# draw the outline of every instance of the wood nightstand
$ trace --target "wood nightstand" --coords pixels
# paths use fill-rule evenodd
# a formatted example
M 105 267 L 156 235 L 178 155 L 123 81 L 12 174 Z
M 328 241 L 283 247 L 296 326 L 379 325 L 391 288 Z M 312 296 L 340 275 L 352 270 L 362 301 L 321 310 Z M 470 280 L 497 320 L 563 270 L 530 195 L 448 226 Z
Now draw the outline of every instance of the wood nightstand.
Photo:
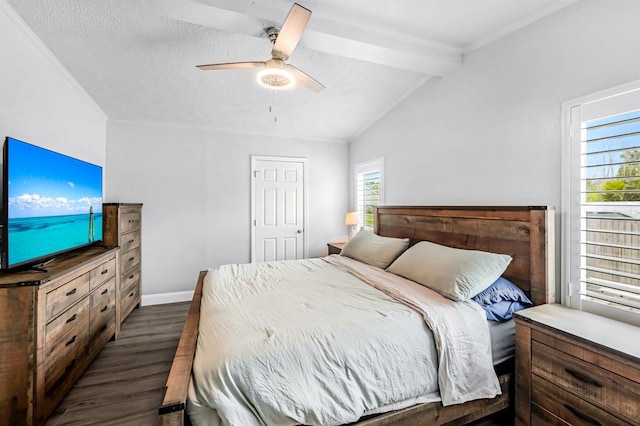
M 347 242 L 335 242 L 333 243 L 328 243 L 327 245 L 328 249 L 328 253 L 329 255 L 336 254 L 340 254 L 342 250 L 346 243 Z
M 544 424 L 563 425 L 591 424 L 596 425 L 640 425 L 640 332 L 640 328 L 599 316 L 553 304 L 548 304 L 524 310 L 514 315 L 516 322 L 516 386 L 515 397 L 516 425 Z

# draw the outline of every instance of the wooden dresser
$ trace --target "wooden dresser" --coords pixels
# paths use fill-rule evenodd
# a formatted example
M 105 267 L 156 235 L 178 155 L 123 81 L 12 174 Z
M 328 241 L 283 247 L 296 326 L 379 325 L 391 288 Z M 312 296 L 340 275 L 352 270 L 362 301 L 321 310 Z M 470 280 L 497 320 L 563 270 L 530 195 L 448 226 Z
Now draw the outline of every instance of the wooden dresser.
M 558 305 L 550 304 L 525 310 L 516 314 L 516 425 L 640 425 L 640 328 Z
M 119 334 L 121 324 L 136 306 L 140 306 L 141 294 L 141 216 L 142 204 L 124 203 L 108 203 L 103 205 L 103 242 L 108 247 L 120 247 L 118 266 L 119 286 L 117 290 L 119 303 L 117 307 L 117 334 Z
M 47 272 L 14 272 L 0 275 L 0 425 L 23 425 L 42 424 L 68 392 L 109 339 L 114 336 L 116 328 L 116 250 L 99 247 L 90 247 L 59 255 L 47 267 Z

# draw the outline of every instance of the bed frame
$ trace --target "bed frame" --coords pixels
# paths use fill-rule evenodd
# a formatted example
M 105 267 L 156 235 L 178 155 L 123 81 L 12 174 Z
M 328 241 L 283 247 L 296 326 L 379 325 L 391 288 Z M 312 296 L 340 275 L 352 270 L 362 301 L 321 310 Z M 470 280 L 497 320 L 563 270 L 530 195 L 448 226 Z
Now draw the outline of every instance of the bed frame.
M 513 260 L 503 275 L 524 290 L 536 305 L 555 302 L 555 274 L 554 209 L 546 206 L 523 207 L 519 206 L 483 207 L 460 206 L 454 207 L 394 207 L 375 208 L 374 232 L 382 236 L 410 238 L 410 245 L 426 240 L 458 248 L 479 250 L 512 255 Z M 514 374 L 511 367 L 505 371 L 497 370 L 503 394 L 493 399 L 482 399 L 445 407 L 439 402 L 422 404 L 362 419 L 355 424 L 363 426 L 403 425 L 407 426 L 452 424 L 461 425 L 480 419 L 512 407 Z M 203 279 L 207 271 L 202 271 L 199 275 L 194 295 L 167 382 L 163 401 L 159 409 L 162 425 L 190 425 L 185 411 L 188 388 L 197 339 Z

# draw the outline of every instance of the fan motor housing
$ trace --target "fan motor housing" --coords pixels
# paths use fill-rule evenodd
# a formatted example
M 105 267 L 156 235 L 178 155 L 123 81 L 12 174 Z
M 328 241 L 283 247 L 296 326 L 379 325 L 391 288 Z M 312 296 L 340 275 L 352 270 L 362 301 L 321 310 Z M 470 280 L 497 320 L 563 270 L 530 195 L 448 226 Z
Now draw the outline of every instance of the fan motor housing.
M 275 43 L 276 40 L 280 30 L 278 28 L 272 27 L 270 27 L 265 29 L 265 33 L 266 33 L 269 40 L 273 43 Z

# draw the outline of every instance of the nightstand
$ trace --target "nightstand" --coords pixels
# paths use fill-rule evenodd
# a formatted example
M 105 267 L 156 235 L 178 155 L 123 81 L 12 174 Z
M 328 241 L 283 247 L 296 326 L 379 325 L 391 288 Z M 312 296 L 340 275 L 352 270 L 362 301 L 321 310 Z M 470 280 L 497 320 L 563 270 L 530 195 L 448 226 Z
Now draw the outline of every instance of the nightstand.
M 336 254 L 340 254 L 342 250 L 346 243 L 347 242 L 335 242 L 333 243 L 328 243 L 327 245 L 328 249 L 328 253 L 329 255 Z
M 589 424 L 598 425 L 640 425 L 640 328 L 599 316 L 554 304 L 548 304 L 520 311 L 514 315 L 516 323 L 516 384 L 515 399 L 516 425 L 544 424 L 565 425 Z

